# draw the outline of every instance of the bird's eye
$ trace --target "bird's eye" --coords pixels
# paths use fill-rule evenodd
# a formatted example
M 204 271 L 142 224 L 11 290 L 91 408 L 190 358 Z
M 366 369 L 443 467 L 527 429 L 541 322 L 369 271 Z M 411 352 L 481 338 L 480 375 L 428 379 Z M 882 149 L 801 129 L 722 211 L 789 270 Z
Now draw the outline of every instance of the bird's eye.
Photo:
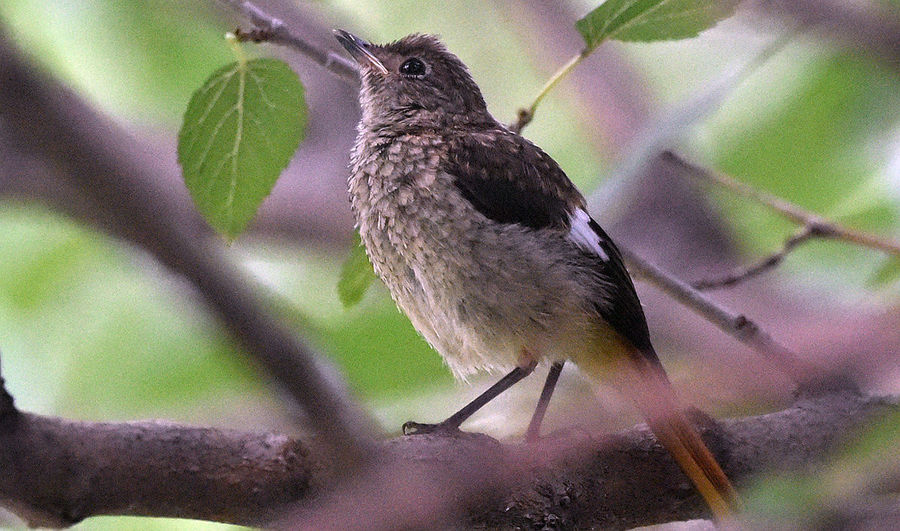
M 427 69 L 425 63 L 418 58 L 413 57 L 403 62 L 399 68 L 399 72 L 405 76 L 416 77 L 420 77 L 425 75 Z

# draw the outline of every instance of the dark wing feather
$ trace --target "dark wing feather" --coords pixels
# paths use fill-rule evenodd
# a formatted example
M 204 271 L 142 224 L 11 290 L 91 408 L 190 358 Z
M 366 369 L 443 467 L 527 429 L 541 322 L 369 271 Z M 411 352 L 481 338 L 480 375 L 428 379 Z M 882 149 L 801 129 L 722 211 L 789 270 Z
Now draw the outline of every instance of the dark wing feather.
M 454 183 L 462 195 L 484 216 L 500 223 L 514 223 L 535 229 L 549 227 L 568 228 L 569 213 L 576 207 L 583 204 L 583 198 L 551 157 L 523 138 L 503 130 L 494 130 L 483 133 L 462 135 L 448 139 L 448 151 L 445 165 L 442 169 L 455 178 Z
M 602 262 L 599 266 L 612 285 L 616 287 L 614 292 L 605 305 L 597 304 L 596 308 L 606 321 L 620 334 L 630 341 L 644 356 L 655 364 L 660 365 L 659 361 L 649 337 L 649 331 L 639 298 L 637 294 L 632 280 L 625 266 L 622 255 L 612 240 L 600 226 L 591 218 L 588 226 L 600 237 L 600 246 L 606 253 L 609 259 Z
M 496 130 L 483 133 L 462 135 L 448 139 L 448 152 L 443 170 L 454 177 L 454 184 L 475 209 L 486 217 L 499 223 L 517 224 L 534 229 L 549 228 L 570 229 L 570 216 L 577 208 L 585 209 L 584 199 L 556 162 L 539 148 L 523 138 L 504 130 Z M 613 286 L 611 294 L 605 289 L 604 302 L 594 305 L 598 312 L 615 330 L 627 339 L 652 362 L 659 363 L 650 341 L 648 327 L 632 281 L 626 269 L 620 252 L 610 238 L 597 223 L 590 219 L 589 226 L 598 236 L 600 245 L 608 260 L 585 249 L 590 261 L 602 274 L 607 284 Z

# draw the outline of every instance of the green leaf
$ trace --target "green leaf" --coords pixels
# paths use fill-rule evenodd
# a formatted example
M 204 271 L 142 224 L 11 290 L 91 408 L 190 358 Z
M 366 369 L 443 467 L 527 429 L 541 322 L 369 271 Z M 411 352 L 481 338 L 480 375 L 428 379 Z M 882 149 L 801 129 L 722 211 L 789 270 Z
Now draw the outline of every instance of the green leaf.
M 186 185 L 198 209 L 210 224 L 230 240 L 242 232 L 255 213 L 296 150 L 304 133 L 307 117 L 303 87 L 297 75 L 282 61 L 270 58 L 235 62 L 216 71 L 191 98 L 179 136 L 178 155 Z
M 867 285 L 871 288 L 881 288 L 893 283 L 900 279 L 900 258 L 892 257 L 886 260 L 878 269 L 867 282 Z
M 337 285 L 339 299 L 345 307 L 350 307 L 358 303 L 363 297 L 368 288 L 376 277 L 369 259 L 357 233 L 355 243 L 350 254 L 342 266 L 340 278 Z
M 582 35 L 590 52 L 606 39 L 626 41 L 651 41 L 681 39 L 695 36 L 732 14 L 739 0 L 608 0 L 576 22 L 576 28 Z

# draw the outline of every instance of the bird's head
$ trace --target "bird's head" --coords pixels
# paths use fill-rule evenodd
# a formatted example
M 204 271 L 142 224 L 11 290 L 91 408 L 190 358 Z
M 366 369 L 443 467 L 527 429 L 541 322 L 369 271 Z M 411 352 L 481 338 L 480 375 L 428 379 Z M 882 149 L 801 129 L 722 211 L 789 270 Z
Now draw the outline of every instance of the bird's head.
M 410 35 L 392 43 L 381 45 L 371 44 L 343 30 L 335 30 L 336 37 L 359 64 L 362 87 L 360 95 L 364 126 L 381 127 L 396 125 L 440 127 L 455 123 L 479 123 L 492 119 L 488 113 L 481 92 L 464 64 L 434 36 L 421 34 Z

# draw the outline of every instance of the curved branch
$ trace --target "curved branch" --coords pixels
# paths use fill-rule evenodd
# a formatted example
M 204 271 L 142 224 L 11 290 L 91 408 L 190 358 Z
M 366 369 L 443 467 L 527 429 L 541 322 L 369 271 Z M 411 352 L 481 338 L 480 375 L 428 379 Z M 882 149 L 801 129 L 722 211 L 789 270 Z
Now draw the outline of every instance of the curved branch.
M 900 256 L 900 243 L 885 237 L 880 237 L 850 228 L 812 212 L 774 195 L 764 192 L 724 174 L 690 162 L 672 151 L 665 151 L 660 155 L 664 161 L 677 167 L 686 174 L 722 187 L 765 206 L 769 208 L 802 227 L 816 237 L 836 239 L 879 250 L 895 256 Z
M 755 277 L 781 264 L 790 252 L 802 244 L 809 241 L 817 236 L 814 230 L 806 226 L 786 240 L 780 249 L 750 265 L 739 268 L 719 277 L 692 282 L 691 286 L 700 291 L 704 291 L 733 286 L 751 278 Z

